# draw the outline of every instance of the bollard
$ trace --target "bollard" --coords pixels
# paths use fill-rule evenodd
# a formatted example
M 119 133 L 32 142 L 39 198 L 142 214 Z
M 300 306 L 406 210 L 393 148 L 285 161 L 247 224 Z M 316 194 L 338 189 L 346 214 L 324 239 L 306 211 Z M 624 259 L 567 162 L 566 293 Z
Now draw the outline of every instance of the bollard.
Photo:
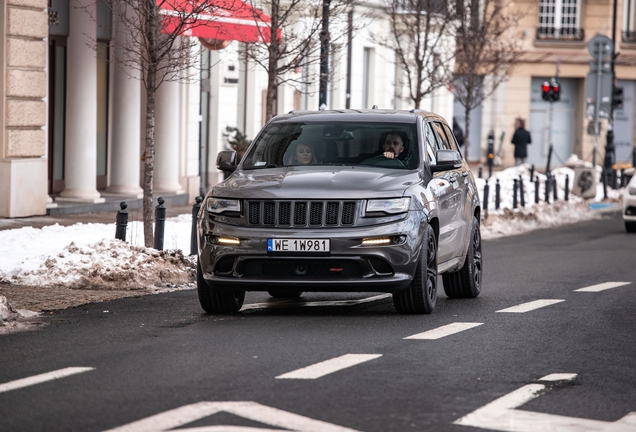
M 499 179 L 496 179 L 495 192 L 495 208 L 498 209 L 500 208 L 500 186 Z
M 557 193 L 558 189 L 557 188 L 557 184 L 556 175 L 554 176 L 552 176 L 553 197 L 553 201 L 556 202 L 558 198 L 558 194 Z
M 158 197 L 158 204 L 155 209 L 155 221 L 154 244 L 154 248 L 158 250 L 163 250 L 164 238 L 165 231 L 166 209 L 163 205 L 165 201 L 163 197 Z
M 514 179 L 513 182 L 514 182 L 513 187 L 513 208 L 516 209 L 517 207 L 517 202 L 518 184 L 518 179 Z
M 191 241 L 191 246 L 190 255 L 195 255 L 198 253 L 197 232 L 197 216 L 200 209 L 203 198 L 200 196 L 195 197 L 195 203 L 192 209 L 192 218 Z
M 487 179 L 484 186 L 483 197 L 483 209 L 486 210 L 488 209 L 489 189 L 489 186 L 488 181 Z
M 607 199 L 607 186 L 608 181 L 607 177 L 607 173 L 605 169 L 604 168 L 601 174 L 602 178 L 603 191 L 604 199 Z
M 546 178 L 544 191 L 545 191 L 544 201 L 547 203 L 550 203 L 549 199 L 550 197 L 550 174 L 548 173 Z
M 531 165 L 530 176 L 530 182 L 533 182 L 534 177 L 535 165 L 533 164 Z
M 519 185 L 520 199 L 520 203 L 521 207 L 525 207 L 525 198 L 524 185 L 523 180 L 521 175 L 519 178 Z
M 117 213 L 116 218 L 116 233 L 115 238 L 126 242 L 126 237 L 128 218 L 129 213 L 126 209 L 128 204 L 123 200 L 120 204 L 120 209 Z
M 569 176 L 570 175 L 566 174 L 565 179 L 565 184 L 564 199 L 565 201 L 569 201 Z
M 534 182 L 535 186 L 535 204 L 538 204 L 540 199 L 539 200 L 540 188 L 540 183 L 538 177 L 538 175 Z
M 483 170 L 482 166 L 479 166 L 478 169 L 478 178 L 482 178 L 483 174 Z
M 626 186 L 625 179 L 625 175 L 624 171 L 625 171 L 624 165 L 621 166 L 620 175 L 620 185 L 621 189 L 622 187 Z
M 612 170 L 612 189 L 617 189 L 618 186 L 617 181 L 617 170 L 615 165 Z

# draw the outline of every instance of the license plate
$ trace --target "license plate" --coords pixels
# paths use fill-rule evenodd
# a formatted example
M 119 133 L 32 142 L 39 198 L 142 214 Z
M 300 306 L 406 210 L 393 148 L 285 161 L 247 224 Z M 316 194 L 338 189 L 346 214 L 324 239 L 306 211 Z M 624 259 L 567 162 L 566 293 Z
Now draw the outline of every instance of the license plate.
M 330 252 L 330 239 L 287 239 L 283 238 L 279 239 L 268 238 L 267 251 L 270 252 Z

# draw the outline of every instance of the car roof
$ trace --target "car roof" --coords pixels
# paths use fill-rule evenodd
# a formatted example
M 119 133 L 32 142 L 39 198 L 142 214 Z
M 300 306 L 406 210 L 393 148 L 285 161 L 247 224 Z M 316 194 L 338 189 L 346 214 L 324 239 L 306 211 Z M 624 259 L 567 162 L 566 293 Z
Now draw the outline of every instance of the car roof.
M 422 117 L 428 120 L 434 120 L 446 122 L 441 116 L 424 110 L 390 110 L 370 109 L 362 110 L 347 109 L 343 110 L 325 110 L 319 111 L 299 110 L 291 111 L 288 113 L 275 116 L 271 121 L 273 123 L 294 121 L 311 122 L 330 122 L 351 121 L 374 122 L 397 123 L 414 123 L 417 117 Z

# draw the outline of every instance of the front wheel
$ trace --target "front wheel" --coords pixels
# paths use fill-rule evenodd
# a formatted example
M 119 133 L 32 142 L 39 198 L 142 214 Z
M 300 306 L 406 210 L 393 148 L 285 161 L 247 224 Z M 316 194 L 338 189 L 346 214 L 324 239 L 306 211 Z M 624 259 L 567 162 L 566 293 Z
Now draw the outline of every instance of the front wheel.
M 207 313 L 234 313 L 240 310 L 243 304 L 245 296 L 245 291 L 219 291 L 213 290 L 203 276 L 200 262 L 198 259 L 197 264 L 197 289 L 200 305 Z
M 399 313 L 406 314 L 430 314 L 435 308 L 437 296 L 437 241 L 433 229 L 428 225 L 425 232 L 425 242 L 421 249 L 415 274 L 413 279 L 407 289 L 393 294 L 393 302 L 396 309 Z
M 477 217 L 473 216 L 470 241 L 463 267 L 457 272 L 446 273 L 442 275 L 445 293 L 450 298 L 475 298 L 481 293 L 482 277 L 482 259 L 481 240 L 480 225 Z

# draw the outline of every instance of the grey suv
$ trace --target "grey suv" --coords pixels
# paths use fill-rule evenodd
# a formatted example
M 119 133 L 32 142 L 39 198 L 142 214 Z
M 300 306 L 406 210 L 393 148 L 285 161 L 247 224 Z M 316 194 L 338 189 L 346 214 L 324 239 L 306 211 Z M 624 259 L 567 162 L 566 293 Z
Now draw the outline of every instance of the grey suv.
M 246 291 L 266 291 L 275 298 L 295 298 L 306 292 L 391 292 L 395 308 L 402 313 L 432 313 L 437 300 L 438 274 L 442 274 L 445 293 L 450 297 L 475 298 L 481 292 L 482 270 L 479 199 L 473 176 L 461 155 L 451 129 L 442 117 L 425 111 L 345 110 L 341 111 L 293 112 L 273 118 L 257 136 L 238 165 L 234 151 L 221 151 L 217 157 L 217 166 L 232 175 L 208 191 L 198 217 L 198 296 L 203 310 L 212 313 L 232 313 L 242 308 Z

